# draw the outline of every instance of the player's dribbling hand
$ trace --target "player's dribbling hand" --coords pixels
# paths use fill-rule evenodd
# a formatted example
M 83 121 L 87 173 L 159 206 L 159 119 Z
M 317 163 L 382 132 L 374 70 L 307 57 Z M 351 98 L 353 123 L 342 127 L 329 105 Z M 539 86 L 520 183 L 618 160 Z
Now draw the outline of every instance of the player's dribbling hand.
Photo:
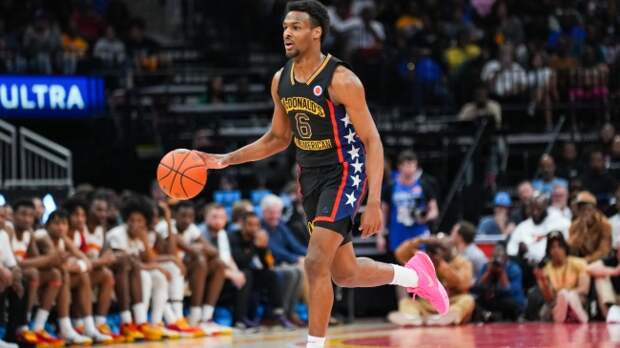
M 383 226 L 383 215 L 380 202 L 368 202 L 365 209 L 364 213 L 362 214 L 360 228 L 359 228 L 362 233 L 362 238 L 367 238 L 372 235 L 382 230 Z
M 212 154 L 201 152 L 199 152 L 199 153 L 205 162 L 206 167 L 209 169 L 222 169 L 228 167 L 227 159 L 227 155 L 221 154 Z

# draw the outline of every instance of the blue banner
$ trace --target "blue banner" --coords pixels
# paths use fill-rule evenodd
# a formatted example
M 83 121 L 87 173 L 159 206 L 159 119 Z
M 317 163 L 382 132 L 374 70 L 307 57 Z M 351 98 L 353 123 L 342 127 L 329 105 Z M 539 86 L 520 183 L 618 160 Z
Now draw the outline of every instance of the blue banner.
M 13 117 L 53 118 L 60 117 L 86 117 L 95 116 L 102 113 L 105 107 L 104 83 L 102 79 L 82 76 L 33 76 L 11 75 L 0 75 L 0 118 Z

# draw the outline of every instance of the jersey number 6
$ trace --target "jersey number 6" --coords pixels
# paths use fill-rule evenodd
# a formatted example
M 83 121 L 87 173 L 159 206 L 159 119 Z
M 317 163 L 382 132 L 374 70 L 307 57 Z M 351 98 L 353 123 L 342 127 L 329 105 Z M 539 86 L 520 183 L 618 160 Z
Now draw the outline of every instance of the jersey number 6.
M 296 122 L 296 126 L 299 134 L 301 138 L 305 139 L 309 139 L 312 135 L 312 131 L 311 126 L 309 122 L 310 119 L 308 115 L 304 113 L 297 113 L 295 116 Z

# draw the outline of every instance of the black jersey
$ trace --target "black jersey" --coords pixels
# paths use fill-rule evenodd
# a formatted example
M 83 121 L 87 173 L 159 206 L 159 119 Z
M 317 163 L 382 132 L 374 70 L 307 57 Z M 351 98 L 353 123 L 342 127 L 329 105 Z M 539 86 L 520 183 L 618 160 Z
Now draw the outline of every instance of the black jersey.
M 283 68 L 280 78 L 278 92 L 283 106 L 289 118 L 293 134 L 293 141 L 297 149 L 297 161 L 301 167 L 314 167 L 345 163 L 361 168 L 365 160 L 365 153 L 364 148 L 352 125 L 344 107 L 340 105 L 335 105 L 328 95 L 328 90 L 334 72 L 338 66 L 345 63 L 331 55 L 327 55 L 320 66 L 305 83 L 296 81 L 294 75 L 294 61 L 290 59 Z

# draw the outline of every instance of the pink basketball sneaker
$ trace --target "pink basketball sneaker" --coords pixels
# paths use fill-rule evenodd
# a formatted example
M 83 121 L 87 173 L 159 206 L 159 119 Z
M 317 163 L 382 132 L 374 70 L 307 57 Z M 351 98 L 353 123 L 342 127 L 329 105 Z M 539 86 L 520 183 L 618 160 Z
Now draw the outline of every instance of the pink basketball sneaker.
M 437 277 L 435 269 L 431 259 L 427 254 L 419 250 L 407 263 L 405 267 L 416 271 L 420 280 L 417 288 L 407 288 L 406 290 L 414 295 L 414 299 L 416 295 L 430 302 L 440 315 L 445 315 L 449 309 L 449 299 L 445 289 Z

